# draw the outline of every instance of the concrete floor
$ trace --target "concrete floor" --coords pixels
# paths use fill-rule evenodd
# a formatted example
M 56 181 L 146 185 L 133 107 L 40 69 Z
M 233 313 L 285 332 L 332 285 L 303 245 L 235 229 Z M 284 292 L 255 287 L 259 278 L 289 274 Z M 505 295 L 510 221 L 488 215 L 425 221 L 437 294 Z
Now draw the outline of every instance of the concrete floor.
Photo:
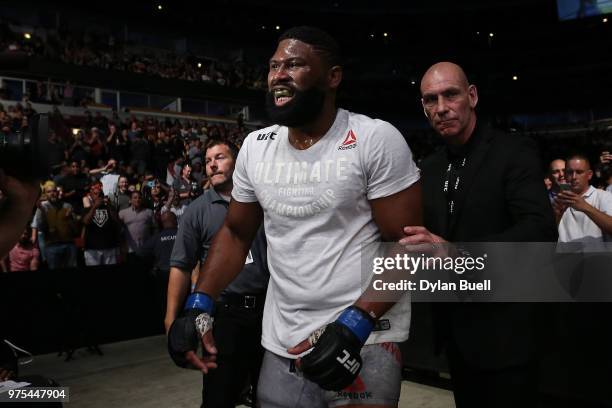
M 100 346 L 105 356 L 94 355 L 83 349 L 79 349 L 74 355 L 74 359 L 66 362 L 55 354 L 36 356 L 33 362 L 21 368 L 21 375 L 38 374 L 53 378 L 63 386 L 70 387 L 70 402 L 63 405 L 69 408 L 136 408 L 192 408 L 199 407 L 200 399 L 201 376 L 198 372 L 176 368 L 166 354 L 165 336 L 156 336 Z M 403 381 L 399 408 L 454 408 L 453 396 L 449 391 L 411 382 Z

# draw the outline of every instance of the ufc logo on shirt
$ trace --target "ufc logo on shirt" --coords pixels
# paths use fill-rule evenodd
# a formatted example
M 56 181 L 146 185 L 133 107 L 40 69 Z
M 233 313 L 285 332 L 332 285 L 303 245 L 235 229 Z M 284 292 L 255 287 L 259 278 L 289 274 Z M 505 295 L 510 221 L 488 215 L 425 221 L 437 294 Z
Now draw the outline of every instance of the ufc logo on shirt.
M 355 374 L 359 369 L 360 367 L 360 363 L 354 358 L 353 358 L 349 360 L 350 354 L 345 350 L 343 350 L 344 356 L 341 357 L 337 357 L 337 361 L 343 365 L 351 374 Z

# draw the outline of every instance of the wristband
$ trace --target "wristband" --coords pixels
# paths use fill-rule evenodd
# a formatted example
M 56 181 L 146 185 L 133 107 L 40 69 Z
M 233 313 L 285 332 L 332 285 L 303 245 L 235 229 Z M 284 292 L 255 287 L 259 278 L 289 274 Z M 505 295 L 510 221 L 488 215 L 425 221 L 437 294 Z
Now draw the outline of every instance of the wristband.
M 345 326 L 355 334 L 362 344 L 364 344 L 372 331 L 374 327 L 374 321 L 371 316 L 355 306 L 351 306 L 343 311 L 336 321 L 336 322 Z
M 214 310 L 214 300 L 208 295 L 202 292 L 193 292 L 187 299 L 185 305 L 184 310 L 191 309 L 197 309 L 201 310 L 210 315 L 212 315 Z

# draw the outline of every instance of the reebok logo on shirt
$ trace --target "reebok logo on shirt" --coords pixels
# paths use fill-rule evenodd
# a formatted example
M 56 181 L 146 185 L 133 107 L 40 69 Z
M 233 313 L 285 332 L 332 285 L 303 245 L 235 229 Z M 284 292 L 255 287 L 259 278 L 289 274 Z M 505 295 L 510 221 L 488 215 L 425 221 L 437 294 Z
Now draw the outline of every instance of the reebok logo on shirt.
M 351 128 L 347 134 L 347 135 L 341 146 L 338 147 L 338 150 L 346 150 L 355 148 L 357 145 L 357 139 L 355 133 L 354 133 Z

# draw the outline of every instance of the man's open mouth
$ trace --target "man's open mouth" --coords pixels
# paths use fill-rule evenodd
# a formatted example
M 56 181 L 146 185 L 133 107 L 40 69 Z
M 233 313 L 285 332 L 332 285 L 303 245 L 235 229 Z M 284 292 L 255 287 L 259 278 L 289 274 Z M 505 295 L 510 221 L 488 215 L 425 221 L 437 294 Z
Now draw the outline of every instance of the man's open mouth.
M 281 88 L 276 88 L 272 90 L 274 97 L 275 105 L 278 106 L 282 106 L 289 102 L 293 97 L 294 95 L 294 90 L 290 88 L 283 87 Z

